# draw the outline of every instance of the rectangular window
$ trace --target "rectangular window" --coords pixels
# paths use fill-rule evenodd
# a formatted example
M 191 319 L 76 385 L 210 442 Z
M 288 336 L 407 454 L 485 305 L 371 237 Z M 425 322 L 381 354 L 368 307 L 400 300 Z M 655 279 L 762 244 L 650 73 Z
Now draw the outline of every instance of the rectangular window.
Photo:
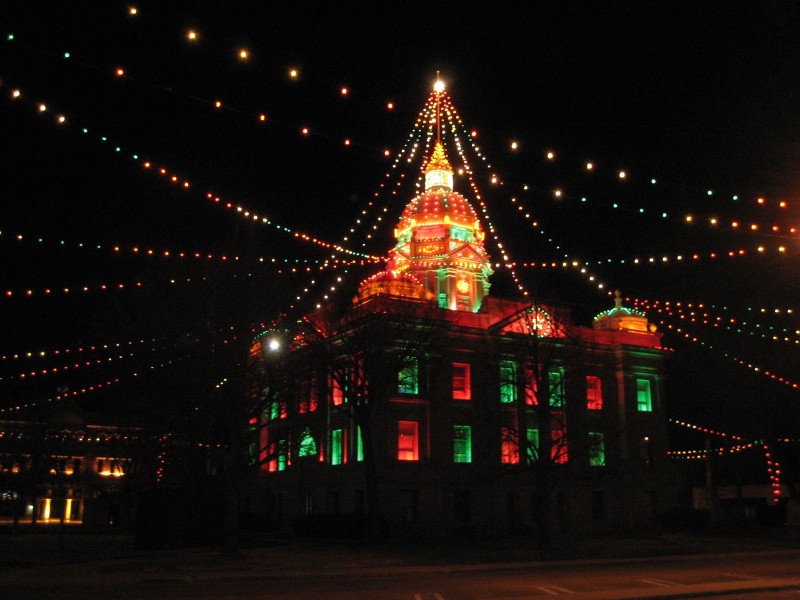
M 650 381 L 647 379 L 636 379 L 637 389 L 637 411 L 648 412 L 652 411 L 652 402 Z
M 419 393 L 418 362 L 415 360 L 403 367 L 403 369 L 399 372 L 398 379 L 398 393 L 405 394 L 411 394 L 415 395 Z
M 284 471 L 288 463 L 288 445 L 286 440 L 280 440 L 277 461 L 277 465 L 278 471 Z
M 356 456 L 356 460 L 360 462 L 364 460 L 363 445 L 362 431 L 360 426 L 357 426 L 357 443 Z
M 516 402 L 517 398 L 516 365 L 513 361 L 502 361 L 500 365 L 500 399 L 502 403 L 511 403 Z
M 601 380 L 598 376 L 588 375 L 586 377 L 587 391 L 587 409 L 592 410 L 601 410 L 603 405 Z
M 298 387 L 298 413 L 304 413 L 317 410 L 318 401 L 317 384 L 316 380 L 313 376 L 312 378 L 302 381 Z
M 308 410 L 312 412 L 317 410 L 319 401 L 319 387 L 317 375 L 311 378 L 309 387 L 308 402 Z
M 561 464 L 568 462 L 568 447 L 565 414 L 554 412 L 551 416 L 551 459 L 554 463 Z
M 548 375 L 549 379 L 550 397 L 550 406 L 556 408 L 563 408 L 565 401 L 564 370 L 563 368 L 557 368 L 549 371 Z
M 345 431 L 341 429 L 335 429 L 331 431 L 331 442 L 330 461 L 331 465 L 340 465 L 346 463 L 345 440 Z
M 471 427 L 462 425 L 454 425 L 453 442 L 453 460 L 457 463 L 472 463 L 471 446 Z
M 398 421 L 398 460 L 405 461 L 416 461 L 419 459 L 418 444 L 418 422 L 414 421 Z
M 539 433 L 538 429 L 526 429 L 526 435 L 528 447 L 527 446 L 528 461 L 529 463 L 538 460 L 539 452 Z
M 441 308 L 448 308 L 447 296 L 447 292 L 439 292 L 438 297 L 438 307 Z
M 461 363 L 452 363 L 453 373 L 452 385 L 453 391 L 453 399 L 460 400 L 467 400 L 471 399 L 470 365 Z
M 337 406 L 342 404 L 344 400 L 344 394 L 341 386 L 339 380 L 335 377 L 331 375 L 330 380 L 331 399 L 333 404 Z
M 268 471 L 272 472 L 285 470 L 287 463 L 287 445 L 286 440 L 280 440 L 277 444 L 273 443 L 269 445 L 268 450 L 269 459 L 268 464 Z
M 501 464 L 519 464 L 519 445 L 516 431 L 512 429 L 503 427 L 501 430 Z
M 590 466 L 597 467 L 605 466 L 605 457 L 604 434 L 597 432 L 589 432 L 588 436 L 589 448 L 589 462 Z
M 538 382 L 533 369 L 526 368 L 525 373 L 525 401 L 527 405 L 532 406 L 538 405 L 538 401 L 537 397 L 538 391 Z

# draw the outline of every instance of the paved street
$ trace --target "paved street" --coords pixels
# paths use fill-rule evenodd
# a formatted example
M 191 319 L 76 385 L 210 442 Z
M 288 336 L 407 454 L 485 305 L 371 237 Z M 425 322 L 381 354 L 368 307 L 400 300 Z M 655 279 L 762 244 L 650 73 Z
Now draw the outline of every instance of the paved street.
M 742 598 L 796 597 L 800 591 L 800 550 L 787 548 L 762 549 L 753 551 L 642 558 L 619 558 L 455 564 L 424 564 L 424 555 L 416 561 L 401 560 L 398 554 L 358 552 L 328 547 L 294 546 L 244 550 L 239 558 L 223 557 L 217 552 L 197 549 L 115 555 L 120 550 L 110 543 L 107 556 L 68 561 L 45 561 L 5 569 L 0 576 L 0 597 L 20 599 L 113 598 L 169 599 L 192 598 L 200 599 L 245 598 L 280 600 L 330 599 L 335 600 L 520 600 L 558 596 L 586 599 L 712 597 L 723 593 Z

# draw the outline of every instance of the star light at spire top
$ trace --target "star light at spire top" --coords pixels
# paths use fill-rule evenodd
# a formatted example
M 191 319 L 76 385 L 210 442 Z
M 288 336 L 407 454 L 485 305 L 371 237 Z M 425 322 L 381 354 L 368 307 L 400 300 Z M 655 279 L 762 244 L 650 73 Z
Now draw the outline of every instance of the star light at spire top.
M 439 79 L 437 75 L 437 79 L 435 83 L 433 88 L 435 92 L 440 94 L 440 93 L 444 92 L 445 88 L 445 83 L 440 79 Z

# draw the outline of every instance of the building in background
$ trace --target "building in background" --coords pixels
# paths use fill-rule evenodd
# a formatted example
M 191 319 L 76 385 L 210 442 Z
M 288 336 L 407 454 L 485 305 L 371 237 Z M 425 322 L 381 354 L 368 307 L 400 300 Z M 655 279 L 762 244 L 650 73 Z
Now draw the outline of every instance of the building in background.
M 96 419 L 86 415 L 72 401 L 65 401 L 43 414 L 23 420 L 0 420 L 0 523 L 11 524 L 15 523 L 48 525 L 59 524 L 82 526 L 86 529 L 125 528 L 130 527 L 133 508 L 133 495 L 131 486 L 137 454 L 141 448 L 141 430 L 113 425 L 100 425 Z

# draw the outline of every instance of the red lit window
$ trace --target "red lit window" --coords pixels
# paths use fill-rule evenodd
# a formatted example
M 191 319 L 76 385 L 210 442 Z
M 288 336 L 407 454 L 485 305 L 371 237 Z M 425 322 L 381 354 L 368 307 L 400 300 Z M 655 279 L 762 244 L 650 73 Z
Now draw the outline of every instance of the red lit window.
M 538 383 L 533 370 L 531 369 L 526 369 L 525 394 L 525 401 L 527 405 L 534 406 L 538 405 L 537 392 L 538 394 Z
M 453 363 L 453 378 L 452 382 L 453 392 L 453 399 L 462 400 L 471 400 L 470 364 Z
M 261 470 L 268 470 L 267 458 L 268 454 L 268 429 L 263 425 L 259 433 L 259 461 Z
M 561 413 L 553 413 L 551 419 L 551 460 L 555 463 L 561 464 L 568 462 L 568 456 L 567 437 L 565 416 Z
M 319 398 L 318 379 L 315 377 L 310 381 L 308 408 L 310 412 L 317 411 Z
M 519 464 L 519 445 L 516 431 L 512 429 L 503 427 L 505 428 L 501 428 L 501 464 Z
M 314 412 L 318 406 L 318 395 L 317 382 L 316 378 L 301 382 L 299 389 L 298 413 Z
M 419 459 L 418 446 L 418 423 L 414 421 L 398 421 L 398 460 L 405 461 L 416 461 Z
M 344 396 L 343 391 L 337 379 L 332 376 L 330 380 L 331 388 L 331 399 L 334 405 L 342 405 Z
M 586 377 L 587 389 L 587 409 L 592 410 L 601 410 L 603 405 L 601 381 L 599 377 L 589 375 Z

